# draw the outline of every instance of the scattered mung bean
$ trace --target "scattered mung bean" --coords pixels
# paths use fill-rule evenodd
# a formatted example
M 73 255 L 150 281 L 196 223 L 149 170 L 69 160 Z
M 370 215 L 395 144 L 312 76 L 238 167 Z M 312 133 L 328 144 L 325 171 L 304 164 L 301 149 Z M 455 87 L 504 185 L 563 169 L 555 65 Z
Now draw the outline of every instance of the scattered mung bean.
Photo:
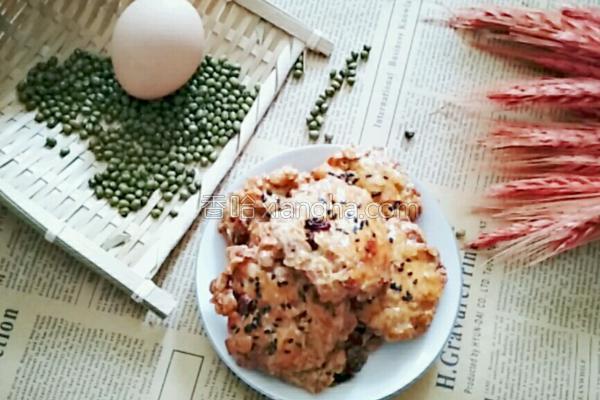
M 176 193 L 183 193 L 182 199 L 197 189 L 197 183 L 187 181 L 186 176 L 194 177 L 195 165 L 205 167 L 217 159 L 220 149 L 240 131 L 242 122 L 258 94 L 260 86 L 248 87 L 240 83 L 240 66 L 227 60 L 207 56 L 187 84 L 176 92 L 159 100 L 145 101 L 128 96 L 118 84 L 109 58 L 77 49 L 61 64 L 56 57 L 50 57 L 47 61 L 36 64 L 16 87 L 17 97 L 27 110 L 37 110 L 34 119 L 52 129 L 60 124 L 63 135 L 77 134 L 81 140 L 87 140 L 87 146 L 97 160 L 106 162 L 106 168 L 96 173 L 88 184 L 97 197 L 104 199 L 123 216 L 142 208 L 154 192 L 160 188 L 163 197 L 173 198 Z M 50 149 L 56 146 L 57 138 L 47 136 L 44 146 Z M 60 157 L 66 157 L 71 151 L 66 147 L 59 151 Z M 161 212 L 152 209 L 153 217 L 158 218 Z

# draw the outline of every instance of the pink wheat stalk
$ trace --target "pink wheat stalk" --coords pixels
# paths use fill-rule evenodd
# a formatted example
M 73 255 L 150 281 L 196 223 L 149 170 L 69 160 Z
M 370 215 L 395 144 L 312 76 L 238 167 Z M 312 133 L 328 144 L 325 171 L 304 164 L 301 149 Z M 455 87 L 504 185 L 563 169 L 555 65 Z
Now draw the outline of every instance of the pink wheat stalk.
M 496 253 L 490 261 L 510 259 L 535 264 L 563 252 L 591 242 L 600 239 L 600 205 L 593 209 L 583 210 L 576 214 L 563 214 L 553 219 L 543 219 L 525 223 L 518 222 L 494 232 L 482 234 L 474 241 L 469 244 L 471 248 L 476 249 L 489 248 L 497 245 Z
M 559 72 L 565 75 L 596 78 L 600 80 L 600 64 L 592 62 L 587 59 L 574 57 L 574 54 L 562 54 L 530 47 L 504 45 L 499 41 L 495 40 L 488 43 L 482 43 L 474 42 L 473 46 L 479 49 L 502 56 L 516 59 L 532 63 L 547 69 Z
M 600 8 L 596 7 L 582 8 L 576 8 L 566 7 L 561 10 L 561 12 L 564 16 L 575 19 L 582 20 L 588 22 L 592 24 L 600 25 Z
M 469 248 L 477 250 L 486 249 L 497 245 L 504 242 L 511 241 L 524 237 L 540 230 L 553 223 L 552 219 L 545 219 L 528 222 L 516 222 L 508 226 L 500 228 L 490 233 L 483 233 L 476 239 L 468 244 Z
M 492 186 L 485 192 L 485 202 L 478 210 L 500 224 L 499 228 L 491 232 L 482 234 L 468 245 L 474 249 L 496 248 L 492 259 L 512 259 L 534 264 L 567 250 L 600 239 L 600 123 L 551 123 L 543 124 L 499 122 L 482 144 L 491 149 L 497 157 L 495 165 L 499 172 L 511 172 L 514 180 Z M 490 101 L 505 107 L 538 106 L 567 110 L 588 118 L 600 119 L 600 8 L 566 7 L 557 11 L 488 7 L 460 9 L 449 22 L 450 27 L 481 33 L 472 43 L 475 47 L 507 57 L 532 63 L 563 74 L 567 78 L 546 78 L 500 86 L 486 95 Z
M 497 121 L 490 134 L 482 143 L 485 146 L 494 149 L 502 149 L 519 148 L 535 150 L 546 149 L 553 151 L 566 152 L 574 148 L 580 154 L 581 152 L 594 153 L 600 151 L 600 124 L 558 123 L 548 123 L 544 124 L 524 122 L 509 122 Z
M 575 198 L 596 197 L 600 191 L 600 177 L 590 177 L 566 175 L 550 175 L 550 176 L 521 179 L 494 185 L 488 188 L 485 194 L 486 197 L 493 199 L 500 199 L 510 201 L 522 201 L 540 199 L 554 199 L 558 198 L 563 200 L 568 199 Z
M 590 109 L 578 110 L 574 110 L 575 114 L 586 120 L 596 120 L 600 119 L 600 108 L 596 109 Z
M 494 90 L 488 93 L 487 97 L 491 100 L 504 106 L 511 107 L 526 105 L 547 106 L 571 109 L 593 109 L 600 108 L 600 80 L 589 78 L 544 78 L 526 82 L 514 84 Z
M 570 199 L 564 200 L 540 199 L 540 201 L 524 203 L 510 207 L 505 207 L 502 201 L 494 202 L 488 202 L 483 206 L 479 208 L 479 212 L 487 215 L 495 220 L 507 225 L 517 223 L 523 223 L 541 220 L 555 220 L 560 215 L 577 215 L 583 210 L 597 209 L 600 204 L 600 193 L 598 196 L 584 199 Z
M 600 24 L 595 22 L 595 15 L 584 19 L 571 17 L 568 13 L 528 9 L 487 7 L 469 8 L 458 10 L 449 21 L 450 26 L 461 29 L 491 31 L 504 34 L 515 42 L 549 49 L 565 51 L 569 49 L 571 53 L 583 54 L 593 57 L 600 57 Z
M 596 155 L 589 155 L 585 154 L 581 155 L 573 154 L 575 155 L 555 155 L 549 154 L 545 156 L 521 156 L 511 153 L 511 157 L 507 157 L 507 160 L 502 162 L 502 166 L 506 171 L 521 176 L 535 174 L 539 176 L 555 174 L 563 174 L 592 176 L 596 175 L 600 176 L 600 156 Z

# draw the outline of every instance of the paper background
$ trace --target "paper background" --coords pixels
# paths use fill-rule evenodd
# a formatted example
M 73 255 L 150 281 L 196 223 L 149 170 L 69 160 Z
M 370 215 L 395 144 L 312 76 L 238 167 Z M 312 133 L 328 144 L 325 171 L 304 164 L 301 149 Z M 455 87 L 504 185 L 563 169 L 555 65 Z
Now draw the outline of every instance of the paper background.
M 483 222 L 469 214 L 469 208 L 480 189 L 496 178 L 482 167 L 486 155 L 476 143 L 492 113 L 478 108 L 469 113 L 459 106 L 474 91 L 490 82 L 536 74 L 533 70 L 472 50 L 454 31 L 424 20 L 447 17 L 451 8 L 470 3 L 459 1 L 380 0 L 277 0 L 278 5 L 327 34 L 337 45 L 331 60 L 309 53 L 304 78 L 287 82 L 228 179 L 243 172 L 247 166 L 289 148 L 308 144 L 304 121 L 319 92 L 326 87 L 329 69 L 341 67 L 349 51 L 370 43 L 373 48 L 369 62 L 359 69 L 357 84 L 334 98 L 323 130 L 335 134 L 334 143 L 383 146 L 417 178 L 428 183 L 441 202 L 452 224 L 473 237 Z M 261 397 L 238 381 L 216 357 L 204 335 L 196 305 L 194 282 L 197 249 L 202 238 L 203 218 L 198 220 L 166 262 L 155 281 L 175 295 L 180 305 L 166 321 L 161 321 L 49 243 L 3 209 L 0 214 L 0 399 L 156 399 L 253 400 Z M 397 399 L 600 399 L 600 276 L 598 272 L 599 246 L 588 246 L 532 268 L 509 265 L 482 265 L 483 256 L 466 253 L 463 262 L 463 299 L 456 325 L 440 358 L 419 381 Z M 542 7 L 559 5 L 548 1 L 525 1 L 518 4 Z M 404 138 L 405 129 L 417 132 L 410 142 Z

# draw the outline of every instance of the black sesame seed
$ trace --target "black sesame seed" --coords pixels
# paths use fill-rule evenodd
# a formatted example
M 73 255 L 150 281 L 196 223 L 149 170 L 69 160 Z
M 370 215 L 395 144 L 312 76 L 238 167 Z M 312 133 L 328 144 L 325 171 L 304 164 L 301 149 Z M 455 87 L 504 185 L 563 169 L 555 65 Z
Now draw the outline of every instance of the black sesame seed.
M 272 340 L 267 346 L 266 351 L 268 355 L 272 355 L 276 352 L 277 348 L 277 339 Z
M 330 229 L 331 225 L 330 222 L 320 218 L 310 218 L 305 221 L 305 223 L 304 228 L 312 232 L 319 231 L 326 231 Z M 334 216 L 335 219 L 338 216 Z
M 299 288 L 298 291 L 298 296 L 302 302 L 305 302 L 306 300 L 306 296 L 305 292 L 308 291 L 303 288 Z

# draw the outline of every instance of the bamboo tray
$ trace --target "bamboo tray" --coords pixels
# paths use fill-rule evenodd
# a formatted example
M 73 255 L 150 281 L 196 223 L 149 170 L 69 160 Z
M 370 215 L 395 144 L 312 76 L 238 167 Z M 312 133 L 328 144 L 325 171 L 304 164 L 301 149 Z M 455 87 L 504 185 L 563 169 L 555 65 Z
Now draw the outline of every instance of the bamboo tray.
M 96 173 L 104 169 L 106 164 L 95 160 L 86 143 L 74 135 L 60 136 L 61 124 L 50 129 L 34 120 L 35 111 L 27 112 L 16 98 L 15 86 L 34 64 L 53 55 L 62 60 L 76 48 L 107 54 L 113 27 L 117 17 L 130 1 L 59 0 L 55 1 L 10 0 L 0 3 L 0 150 L 0 201 L 43 234 L 48 241 L 55 243 L 124 290 L 136 301 L 144 304 L 161 317 L 167 316 L 177 304 L 173 296 L 155 285 L 152 279 L 170 252 L 190 226 L 248 141 L 285 80 L 296 59 L 307 48 L 329 55 L 332 50 L 332 43 L 264 0 L 197 0 L 192 2 L 202 16 L 207 40 L 207 53 L 217 57 L 223 56 L 242 65 L 243 84 L 261 83 L 259 94 L 244 120 L 239 134 L 226 145 L 213 165 L 197 171 L 202 178 L 202 190 L 184 203 L 176 202 L 168 204 L 160 219 L 155 220 L 148 214 L 160 197 L 156 192 L 141 210 L 124 218 L 104 200 L 97 200 L 86 182 Z M 70 146 L 71 152 L 67 157 L 61 158 L 43 148 L 46 135 L 56 136 L 60 146 Z M 180 213 L 175 219 L 167 215 L 175 205 Z

